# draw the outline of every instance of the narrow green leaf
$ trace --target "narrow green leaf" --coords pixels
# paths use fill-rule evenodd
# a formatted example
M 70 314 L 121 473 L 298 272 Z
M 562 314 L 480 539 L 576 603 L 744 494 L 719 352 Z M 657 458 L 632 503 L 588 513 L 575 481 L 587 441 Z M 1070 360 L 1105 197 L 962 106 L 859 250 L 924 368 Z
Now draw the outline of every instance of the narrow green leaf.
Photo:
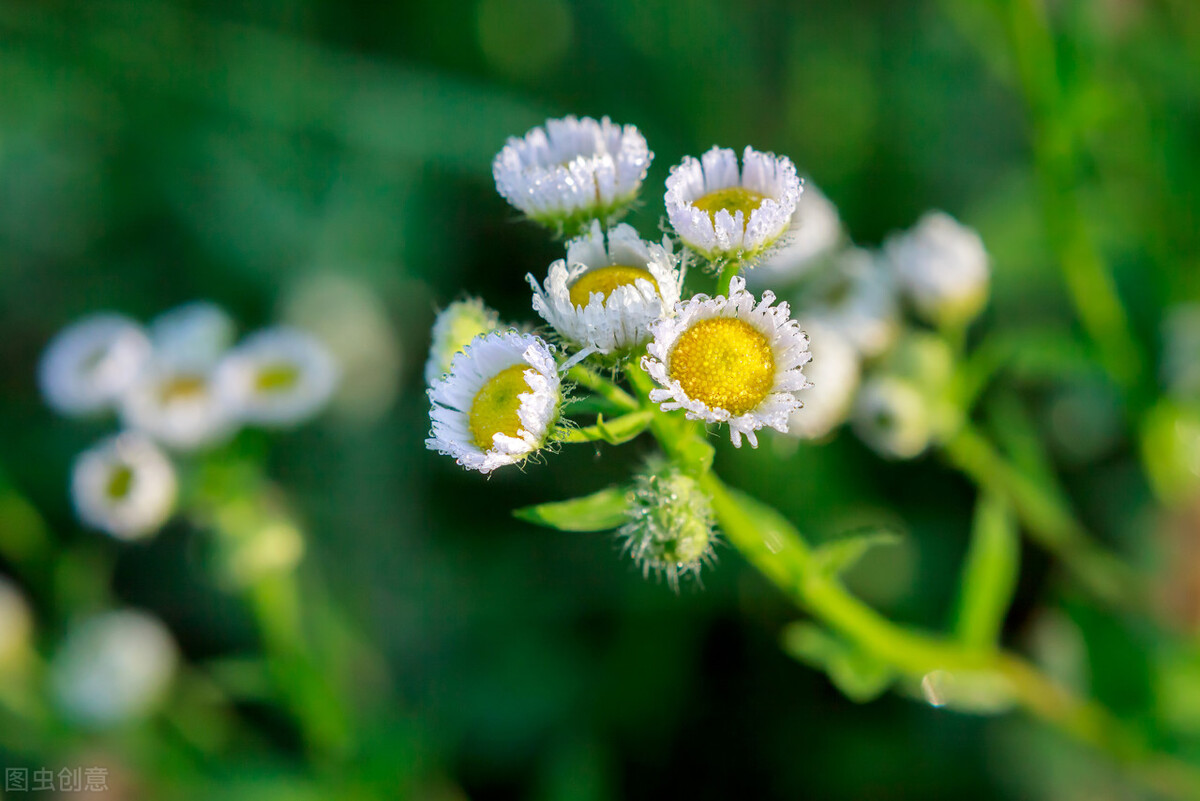
M 813 551 L 813 567 L 831 576 L 837 576 L 854 566 L 868 550 L 874 547 L 898 544 L 900 537 L 896 533 L 884 530 L 877 530 L 867 533 L 848 536 L 822 544 Z
M 533 524 L 565 531 L 591 532 L 614 529 L 625 522 L 629 506 L 629 501 L 625 490 L 617 487 L 611 487 L 589 495 L 564 501 L 546 503 L 513 510 L 514 517 Z
M 596 425 L 578 428 L 563 427 L 557 435 L 557 440 L 568 443 L 580 443 L 600 441 L 615 445 L 619 445 L 629 441 L 641 434 L 649 425 L 653 415 L 652 410 L 644 410 L 620 416 L 607 422 L 602 415 L 597 415 Z
M 956 635 L 965 644 L 983 649 L 996 646 L 1016 586 L 1019 564 L 1020 543 L 1016 522 L 1009 504 L 996 494 L 984 493 L 978 502 L 968 551 L 963 571 L 955 624 Z
M 814 624 L 808 623 L 792 623 L 784 629 L 782 637 L 783 649 L 792 657 L 810 666 L 825 672 L 831 681 L 847 698 L 858 703 L 864 703 L 875 699 L 889 688 L 895 679 L 895 675 L 889 666 Z

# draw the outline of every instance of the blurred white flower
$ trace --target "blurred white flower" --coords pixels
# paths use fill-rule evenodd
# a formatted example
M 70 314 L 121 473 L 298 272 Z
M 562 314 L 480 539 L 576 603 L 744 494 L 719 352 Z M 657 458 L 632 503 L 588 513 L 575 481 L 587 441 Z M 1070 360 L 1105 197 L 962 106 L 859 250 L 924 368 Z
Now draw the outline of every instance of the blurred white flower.
M 802 405 L 797 393 L 811 386 L 801 369 L 809 360 L 808 341 L 798 322 L 791 318 L 788 303 L 775 304 L 775 294 L 766 290 L 759 299 L 745 290 L 744 278 L 734 277 L 728 297 L 698 295 L 676 306 L 676 316 L 662 318 L 649 326 L 653 337 L 641 365 L 659 385 L 648 397 L 665 411 L 684 409 L 689 419 L 728 424 L 732 443 L 740 447 L 743 435 L 757 448 L 756 432 L 765 426 L 787 433 L 790 414 Z
M 285 326 L 277 326 L 252 334 L 225 356 L 217 366 L 213 381 L 217 396 L 241 422 L 269 426 L 292 427 L 309 419 L 325 408 L 336 388 L 339 378 L 339 367 L 327 347 L 307 332 Z
M 437 314 L 431 334 L 431 346 L 425 369 L 426 384 L 430 388 L 449 372 L 454 356 L 462 351 L 476 337 L 497 330 L 500 326 L 498 314 L 487 306 L 478 297 L 451 303 Z
M 930 323 L 937 325 L 960 325 L 970 321 L 982 310 L 987 300 L 990 269 L 987 254 L 981 239 L 975 231 L 960 224 L 944 212 L 927 212 L 910 231 L 890 236 L 885 244 L 885 253 L 899 284 L 919 314 Z
M 33 629 L 33 617 L 29 605 L 20 589 L 8 578 L 0 575 L 0 670 L 18 663 L 29 647 Z
M 229 439 L 236 430 L 237 423 L 230 407 L 217 396 L 213 382 L 212 367 L 195 352 L 185 353 L 171 351 L 175 356 L 155 356 L 122 398 L 121 411 L 122 420 L 128 428 L 144 432 L 166 446 L 185 451 L 218 444 Z
M 894 459 L 908 459 L 917 456 L 927 448 L 933 435 L 933 422 L 925 396 L 912 382 L 893 375 L 881 375 L 869 378 L 862 384 L 853 412 L 853 429 L 864 442 L 882 456 Z
M 797 299 L 797 304 L 805 318 L 815 320 L 836 331 L 851 342 L 865 359 L 876 358 L 893 346 L 901 332 L 899 309 L 892 280 L 869 251 L 852 247 L 840 255 L 825 273 L 815 278 L 812 286 L 805 289 Z
M 1163 338 L 1162 379 L 1169 392 L 1182 400 L 1200 400 L 1200 303 L 1178 304 L 1168 311 L 1162 327 Z
M 140 611 L 122 610 L 101 613 L 71 627 L 52 661 L 50 681 L 56 703 L 67 717 L 80 725 L 101 728 L 145 717 L 163 700 L 171 684 L 179 658 L 177 647 L 169 631 L 158 619 Z
M 127 317 L 112 313 L 98 313 L 84 318 L 64 329 L 49 344 L 40 361 L 38 377 L 42 393 L 50 406 L 64 415 L 87 415 L 109 409 L 133 382 L 151 354 L 151 343 L 140 327 Z
M 689 156 L 672 168 L 666 182 L 664 201 L 671 225 L 685 245 L 711 260 L 730 259 L 741 261 L 755 258 L 780 238 L 788 228 L 803 190 L 795 167 L 788 158 L 758 151 L 748 146 L 744 150 L 741 170 L 733 149 L 714 147 L 699 159 Z
M 340 378 L 332 402 L 332 411 L 340 417 L 363 422 L 377 419 L 386 412 L 396 397 L 403 360 L 401 344 L 384 302 L 368 283 L 333 273 L 317 273 L 299 283 L 286 297 L 283 308 L 283 319 L 299 328 L 312 333 L 328 347 L 338 365 Z
M 852 343 L 834 329 L 818 321 L 802 321 L 802 326 L 808 335 L 812 359 L 805 369 L 806 375 L 813 386 L 803 394 L 803 407 L 791 413 L 788 425 L 788 434 L 803 439 L 820 439 L 847 419 L 861 378 L 861 361 L 857 350 Z
M 573 229 L 590 220 L 614 221 L 636 197 L 653 156 L 644 138 L 634 125 L 616 125 L 607 118 L 600 119 L 568 117 L 547 120 L 545 126 L 532 128 L 523 138 L 511 137 L 493 161 L 493 174 L 499 193 L 512 205 L 537 222 L 560 231 Z
M 215 364 L 232 345 L 236 336 L 236 324 L 225 310 L 213 303 L 201 300 L 187 303 L 164 312 L 149 323 L 148 330 L 157 356 L 175 363 L 187 363 L 197 366 L 209 366 Z
M 604 234 L 598 221 L 593 221 L 590 232 L 568 244 L 566 259 L 552 263 L 543 288 L 531 274 L 526 277 L 534 291 L 533 309 L 567 340 L 605 354 L 637 347 L 649 337 L 648 325 L 671 310 L 679 300 L 682 278 L 677 266 L 678 260 L 664 237 L 664 245 L 644 242 L 630 225 L 619 224 Z
M 119 539 L 130 540 L 142 538 L 157 532 L 173 512 L 177 493 L 176 473 L 171 462 L 148 437 L 136 432 L 125 432 L 102 441 L 78 456 L 73 466 L 71 487 L 74 506 L 81 521 Z
M 747 273 L 748 285 L 767 288 L 783 285 L 806 274 L 823 259 L 829 256 L 842 243 L 844 236 L 837 208 L 814 184 L 806 181 L 790 227 L 779 248 L 768 253 L 755 268 Z
M 449 374 L 429 390 L 432 429 L 426 443 L 427 448 L 452 457 L 464 467 L 487 474 L 498 467 L 517 463 L 544 446 L 553 425 L 558 418 L 562 399 L 557 365 L 550 347 L 537 336 L 509 331 L 480 335 L 455 357 Z

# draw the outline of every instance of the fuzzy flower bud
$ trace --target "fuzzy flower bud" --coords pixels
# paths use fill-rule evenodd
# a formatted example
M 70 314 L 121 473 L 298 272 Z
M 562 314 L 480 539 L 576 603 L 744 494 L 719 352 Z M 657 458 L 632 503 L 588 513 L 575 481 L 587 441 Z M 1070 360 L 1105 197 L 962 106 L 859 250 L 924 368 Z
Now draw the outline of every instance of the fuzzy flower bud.
M 694 479 L 672 468 L 664 469 L 659 466 L 652 466 L 638 477 L 631 493 L 631 503 L 627 522 L 618 530 L 625 552 L 630 554 L 646 576 L 652 571 L 658 575 L 665 575 L 668 585 L 677 590 L 680 576 L 690 573 L 698 578 L 702 565 L 712 559 L 712 545 L 715 534 L 713 514 L 710 501 Z
M 478 297 L 466 300 L 456 301 L 437 314 L 431 335 L 431 346 L 425 369 L 426 385 L 431 387 L 449 373 L 454 356 L 463 350 L 475 337 L 492 332 L 500 326 L 497 313 L 489 308 Z

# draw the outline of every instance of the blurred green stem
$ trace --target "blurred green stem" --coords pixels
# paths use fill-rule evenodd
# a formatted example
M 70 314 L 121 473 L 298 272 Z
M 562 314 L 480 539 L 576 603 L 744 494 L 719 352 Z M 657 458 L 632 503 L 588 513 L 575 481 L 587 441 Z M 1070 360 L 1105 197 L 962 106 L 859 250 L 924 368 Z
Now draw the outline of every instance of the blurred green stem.
M 1005 21 L 1030 119 L 1033 152 L 1047 234 L 1063 274 L 1072 303 L 1085 330 L 1096 344 L 1106 370 L 1118 384 L 1138 401 L 1140 382 L 1145 378 L 1142 354 L 1132 334 L 1125 311 L 1112 278 L 1101 259 L 1089 233 L 1077 198 L 1078 151 L 1076 134 L 1072 131 L 1065 105 L 1054 43 L 1040 0 L 1006 0 Z
M 1056 556 L 1073 576 L 1094 595 L 1119 609 L 1142 608 L 1147 604 L 1147 589 L 1132 570 L 1119 559 L 1099 546 L 1077 520 L 1064 501 L 1038 481 L 1031 479 L 1004 459 L 984 436 L 968 424 L 964 424 L 941 448 L 950 462 L 982 489 L 1005 499 L 1015 510 L 1031 539 Z
M 1003 624 L 1015 591 L 1019 572 L 1020 554 L 1019 533 L 1009 505 L 1005 499 L 991 492 L 984 492 L 978 501 L 966 560 L 963 568 L 955 621 L 955 634 L 964 645 L 977 648 L 995 648 L 999 642 Z

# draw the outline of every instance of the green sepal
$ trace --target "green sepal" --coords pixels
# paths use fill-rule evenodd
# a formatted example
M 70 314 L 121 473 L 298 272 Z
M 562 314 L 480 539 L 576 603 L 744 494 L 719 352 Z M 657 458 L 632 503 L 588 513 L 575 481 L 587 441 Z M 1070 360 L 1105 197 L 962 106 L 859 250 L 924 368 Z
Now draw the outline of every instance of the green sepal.
M 891 686 L 896 677 L 891 668 L 879 660 L 812 623 L 796 622 L 787 626 L 782 633 L 782 646 L 790 656 L 814 668 L 825 672 L 833 684 L 849 699 L 857 703 L 866 703 L 878 697 Z
M 618 527 L 625 522 L 630 504 L 626 490 L 616 487 L 611 487 L 592 494 L 564 501 L 539 504 L 514 510 L 513 515 L 518 519 L 538 525 L 563 531 L 588 532 L 607 531 Z

